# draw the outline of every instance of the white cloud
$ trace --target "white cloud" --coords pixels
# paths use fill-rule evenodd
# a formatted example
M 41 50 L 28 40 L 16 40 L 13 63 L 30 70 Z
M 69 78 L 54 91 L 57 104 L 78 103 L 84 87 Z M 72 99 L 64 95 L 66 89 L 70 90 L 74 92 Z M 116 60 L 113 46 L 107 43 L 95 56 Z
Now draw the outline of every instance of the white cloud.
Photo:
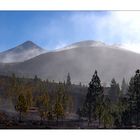
M 119 36 L 120 36 L 120 40 L 122 44 L 120 47 L 127 49 L 134 52 L 140 53 L 140 11 L 119 11 L 115 12 L 112 12 L 108 18 L 112 21 L 110 24 L 110 25 L 112 29 L 112 30 L 109 31 L 114 35 L 115 38 L 115 34 Z M 114 29 L 112 28 L 114 25 Z
M 84 29 L 90 30 L 89 34 L 93 33 L 93 38 L 96 37 L 96 39 L 109 43 L 118 43 L 125 44 L 120 46 L 120 47 L 136 52 L 140 53 L 140 11 L 113 11 L 105 14 L 89 13 L 88 12 L 86 13 L 81 14 L 77 13 L 78 14 L 73 15 L 72 19 L 75 25 L 80 28 L 84 33 Z
M 36 34 L 36 36 L 37 40 L 39 36 L 42 40 L 46 40 L 47 47 L 45 48 L 52 49 L 58 49 L 62 48 L 71 43 L 82 40 L 87 39 L 91 39 L 104 42 L 109 45 L 118 43 L 119 44 L 123 44 L 125 45 L 120 45 L 120 47 L 136 52 L 140 53 L 140 11 L 111 11 L 113 12 L 107 11 L 109 12 L 75 12 L 71 14 L 62 16 L 49 21 L 49 24 L 46 24 L 46 22 L 44 22 L 39 31 L 40 35 Z

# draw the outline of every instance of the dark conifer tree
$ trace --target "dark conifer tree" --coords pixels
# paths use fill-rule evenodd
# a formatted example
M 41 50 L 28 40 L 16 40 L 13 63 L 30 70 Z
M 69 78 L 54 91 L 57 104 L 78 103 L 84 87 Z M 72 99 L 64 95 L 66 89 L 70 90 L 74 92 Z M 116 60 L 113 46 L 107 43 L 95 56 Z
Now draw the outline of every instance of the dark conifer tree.
M 68 73 L 67 78 L 66 84 L 69 86 L 71 85 L 71 80 L 70 73 Z
M 95 72 L 90 83 L 89 84 L 88 91 L 84 105 L 85 112 L 87 113 L 88 120 L 89 124 L 91 122 L 91 118 L 94 116 L 95 118 L 95 114 L 96 108 L 98 103 L 97 102 L 102 100 L 98 100 L 101 99 L 103 95 L 103 86 L 102 88 L 100 79 L 97 74 L 97 73 L 96 69 Z
M 36 83 L 38 80 L 38 79 L 37 75 L 35 75 L 34 80 Z
M 131 79 L 129 85 L 128 93 L 129 97 L 129 105 L 130 109 L 131 123 L 136 125 L 137 127 L 139 124 L 139 122 L 140 118 L 139 120 L 140 114 L 140 70 L 137 70 L 134 77 L 132 78 Z

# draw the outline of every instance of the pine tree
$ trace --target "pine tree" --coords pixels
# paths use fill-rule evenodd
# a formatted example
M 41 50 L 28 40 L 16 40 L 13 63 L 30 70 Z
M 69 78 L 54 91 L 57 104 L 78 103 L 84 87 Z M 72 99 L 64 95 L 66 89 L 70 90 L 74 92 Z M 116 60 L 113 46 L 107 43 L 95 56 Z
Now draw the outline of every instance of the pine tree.
M 134 82 L 134 77 L 131 77 L 130 81 L 129 82 L 128 91 L 126 95 L 127 108 L 125 112 L 124 112 L 122 116 L 123 122 L 123 124 L 127 124 L 130 125 L 134 124 L 136 119 L 135 120 L 136 116 L 136 112 L 135 114 L 136 110 L 136 107 L 134 95 L 133 92 L 134 94 L 134 87 L 135 89 Z
M 128 93 L 129 97 L 129 105 L 130 109 L 131 123 L 137 125 L 137 126 L 139 125 L 140 109 L 140 70 L 137 70 L 134 77 L 132 78 L 131 79 L 129 85 Z
M 101 120 L 104 125 L 104 128 L 109 128 L 113 126 L 114 120 L 112 114 L 112 106 L 109 98 L 108 97 L 104 97 L 103 103 L 102 106 L 102 111 Z
M 96 100 L 95 104 L 96 102 L 95 107 L 96 107 L 95 110 L 95 114 L 98 119 L 99 123 L 99 128 L 100 126 L 102 121 L 103 113 L 105 109 L 104 102 L 104 96 L 103 95 L 101 96 L 96 98 Z
M 61 117 L 62 119 L 64 116 L 64 111 L 63 107 L 61 103 L 57 101 L 55 104 L 54 109 L 54 113 L 56 116 L 57 121 L 58 123 L 58 119 Z
M 68 73 L 67 78 L 66 85 L 69 86 L 71 85 L 71 80 L 70 73 Z
M 37 97 L 36 104 L 39 110 L 39 114 L 41 119 L 41 124 L 43 120 L 44 119 L 47 117 L 47 113 L 50 111 L 48 111 L 49 105 L 49 95 L 48 97 L 47 93 L 44 94 Z
M 22 113 L 25 113 L 26 112 L 28 107 L 27 106 L 27 105 L 24 95 L 20 94 L 22 95 L 19 95 L 16 106 L 15 105 L 15 109 L 19 112 L 19 121 L 21 121 Z
M 85 111 L 83 112 L 87 112 L 88 117 L 88 121 L 89 123 L 91 122 L 91 118 L 94 116 L 95 118 L 95 112 L 97 108 L 98 104 L 102 103 L 101 102 L 101 101 L 103 94 L 103 87 L 101 85 L 100 79 L 97 74 L 97 73 L 96 69 L 95 72 L 90 83 L 89 84 L 88 90 L 86 98 L 84 105 L 84 109 Z M 100 110 L 98 114 L 102 113 L 100 112 Z M 100 116 L 97 117 L 100 119 Z
M 114 103 L 118 101 L 120 92 L 119 84 L 117 83 L 116 82 L 114 78 L 113 78 L 110 85 L 109 95 L 111 99 L 112 102 Z
M 39 80 L 37 76 L 38 75 L 35 75 L 34 80 L 36 82 Z
M 67 93 L 66 95 L 66 91 L 63 84 L 61 83 L 59 83 L 58 88 L 56 92 L 57 92 L 56 95 L 55 105 L 54 108 L 54 113 L 57 119 L 57 123 L 58 121 L 58 120 L 61 116 L 62 120 L 65 115 L 65 112 L 67 108 L 68 98 Z

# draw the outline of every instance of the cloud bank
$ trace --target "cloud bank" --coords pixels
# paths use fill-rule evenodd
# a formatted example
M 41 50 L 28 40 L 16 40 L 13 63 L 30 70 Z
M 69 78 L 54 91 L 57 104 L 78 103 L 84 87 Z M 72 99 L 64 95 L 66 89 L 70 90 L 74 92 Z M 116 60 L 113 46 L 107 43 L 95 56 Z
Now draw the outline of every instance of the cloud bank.
M 90 33 L 86 35 L 88 36 L 90 35 L 92 39 L 98 40 L 111 44 L 117 44 L 115 43 L 122 44 L 118 46 L 135 52 L 136 52 L 140 53 L 140 11 L 114 11 L 110 12 L 95 12 L 97 13 L 89 12 L 81 14 L 78 13 L 72 16 L 71 18 L 76 27 L 77 27 L 84 33 L 87 29 L 89 32 Z

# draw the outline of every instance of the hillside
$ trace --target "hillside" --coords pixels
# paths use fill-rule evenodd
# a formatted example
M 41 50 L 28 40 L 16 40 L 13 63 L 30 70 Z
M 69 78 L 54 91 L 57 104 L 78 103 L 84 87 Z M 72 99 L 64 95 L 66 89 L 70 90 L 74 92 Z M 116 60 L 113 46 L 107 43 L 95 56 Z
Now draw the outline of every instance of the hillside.
M 77 83 L 81 82 L 84 84 L 88 84 L 96 68 L 96 70 L 97 70 L 102 82 L 105 83 L 109 84 L 112 78 L 114 77 L 120 84 L 124 76 L 128 81 L 132 75 L 133 76 L 136 69 L 140 68 L 140 54 L 135 53 L 104 44 L 105 43 L 98 43 L 94 41 L 82 41 L 84 42 L 79 42 L 71 45 L 63 49 L 52 52 L 48 52 L 40 55 L 36 57 L 21 63 L 11 64 L 4 64 L 0 68 L 0 72 L 10 73 L 14 72 L 21 76 L 32 77 L 34 77 L 34 75 L 37 75 L 43 79 L 46 79 L 58 81 L 64 81 L 68 72 L 70 73 L 71 77 L 73 83 Z

